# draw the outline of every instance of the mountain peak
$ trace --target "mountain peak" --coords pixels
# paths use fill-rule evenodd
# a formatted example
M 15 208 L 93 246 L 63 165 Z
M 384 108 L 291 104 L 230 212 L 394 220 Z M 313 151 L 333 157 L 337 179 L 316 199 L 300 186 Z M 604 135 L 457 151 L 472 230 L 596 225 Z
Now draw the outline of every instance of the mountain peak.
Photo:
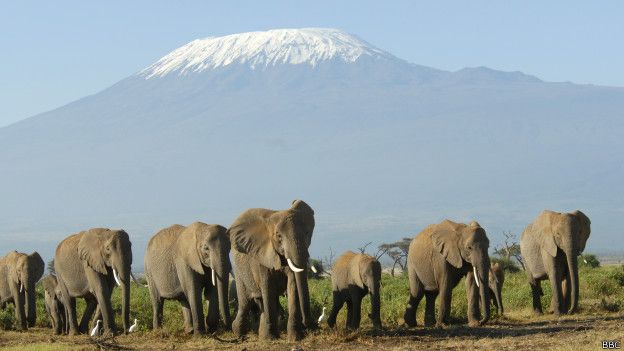
M 171 52 L 153 64 L 141 71 L 138 75 L 147 79 L 166 76 L 170 74 L 184 75 L 236 64 L 246 65 L 253 69 L 260 69 L 283 64 L 297 65 L 304 64 L 314 67 L 324 61 L 338 60 L 347 63 L 352 63 L 363 57 L 397 59 L 392 55 L 352 35 L 336 29 L 318 28 L 305 28 L 301 29 L 279 29 L 235 34 L 219 37 L 211 37 L 195 40 Z

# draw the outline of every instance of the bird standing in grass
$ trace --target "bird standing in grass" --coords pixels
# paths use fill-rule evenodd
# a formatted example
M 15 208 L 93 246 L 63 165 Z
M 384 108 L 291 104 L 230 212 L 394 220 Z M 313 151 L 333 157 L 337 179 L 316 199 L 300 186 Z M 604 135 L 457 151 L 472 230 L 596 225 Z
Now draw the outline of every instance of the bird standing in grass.
M 99 335 L 100 325 L 101 320 L 98 319 L 95 326 L 91 331 L 90 336 L 93 337 L 97 336 Z
M 131 333 L 137 330 L 138 326 L 137 324 L 137 320 L 135 317 L 134 322 L 134 324 L 130 326 L 128 331 Z
M 326 309 L 325 305 L 322 310 L 322 313 L 318 319 L 318 323 L 320 324 L 323 320 L 325 317 L 325 313 Z

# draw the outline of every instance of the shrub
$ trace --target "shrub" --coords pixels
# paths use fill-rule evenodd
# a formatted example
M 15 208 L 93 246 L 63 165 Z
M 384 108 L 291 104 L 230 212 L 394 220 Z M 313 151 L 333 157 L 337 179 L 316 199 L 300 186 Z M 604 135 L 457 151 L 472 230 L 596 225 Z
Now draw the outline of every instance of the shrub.
M 600 267 L 600 263 L 596 256 L 597 255 L 589 254 L 583 254 L 578 257 L 578 263 L 579 267 L 583 267 L 596 268 Z

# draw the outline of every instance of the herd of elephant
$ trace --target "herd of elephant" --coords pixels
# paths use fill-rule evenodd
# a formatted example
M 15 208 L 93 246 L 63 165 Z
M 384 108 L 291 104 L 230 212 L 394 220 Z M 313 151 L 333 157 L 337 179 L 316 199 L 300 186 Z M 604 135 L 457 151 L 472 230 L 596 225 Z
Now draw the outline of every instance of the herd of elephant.
M 229 228 L 197 222 L 187 226 L 175 225 L 160 230 L 149 241 L 145 256 L 145 274 L 153 308 L 153 329 L 162 327 L 164 299 L 180 301 L 186 331 L 199 335 L 222 328 L 230 329 L 239 337 L 248 332 L 250 312 L 259 315 L 258 334 L 260 338 L 279 338 L 278 320 L 280 308 L 279 297 L 285 293 L 288 301 L 287 334 L 290 340 L 298 339 L 320 322 L 311 315 L 307 273 L 310 247 L 315 222 L 313 209 L 302 200 L 295 200 L 288 209 L 279 211 L 256 208 L 244 211 Z M 416 312 L 421 299 L 425 297 L 425 326 L 448 324 L 453 288 L 465 277 L 468 305 L 468 322 L 472 326 L 485 324 L 490 316 L 490 297 L 502 314 L 501 288 L 504 280 L 502 267 L 490 264 L 488 253 L 489 241 L 484 229 L 475 221 L 465 224 L 445 220 L 428 226 L 411 241 L 407 261 L 407 272 L 409 279 L 409 299 L 403 318 L 409 327 L 416 326 Z M 124 333 L 129 331 L 131 278 L 138 283 L 131 272 L 132 254 L 130 238 L 125 231 L 97 228 L 70 235 L 58 244 L 54 259 L 54 273 L 43 278 L 46 309 L 50 315 L 55 332 L 73 335 L 87 332 L 92 320 L 101 320 L 104 333 L 117 333 L 110 296 L 116 284 L 121 287 L 121 310 Z M 543 211 L 523 232 L 520 245 L 533 298 L 533 310 L 542 314 L 540 280 L 550 279 L 553 293 L 551 306 L 555 314 L 576 312 L 579 295 L 577 257 L 583 250 L 590 233 L 590 220 L 580 211 L 565 213 Z M 334 328 L 338 312 L 347 303 L 347 328 L 356 329 L 360 324 L 362 299 L 367 294 L 371 295 L 371 312 L 369 316 L 375 328 L 381 328 L 380 297 L 381 264 L 374 257 L 348 251 L 338 258 L 331 269 L 333 306 L 327 320 L 329 326 Z M 0 307 L 13 302 L 18 329 L 25 330 L 36 322 L 35 285 L 43 275 L 44 263 L 37 251 L 29 255 L 13 251 L 0 260 Z M 233 321 L 229 311 L 229 275 L 234 275 L 237 312 Z M 76 298 L 83 298 L 87 304 L 79 324 L 76 313 Z M 440 295 L 437 320 L 435 314 L 435 300 Z M 209 304 L 204 317 L 203 299 Z M 230 252 L 234 261 L 234 272 L 230 261 Z

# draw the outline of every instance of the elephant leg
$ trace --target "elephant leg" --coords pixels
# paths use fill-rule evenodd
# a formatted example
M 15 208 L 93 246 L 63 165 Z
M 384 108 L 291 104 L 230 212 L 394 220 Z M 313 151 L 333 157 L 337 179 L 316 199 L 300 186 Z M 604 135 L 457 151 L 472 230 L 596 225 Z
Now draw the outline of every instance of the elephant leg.
M 67 327 L 67 335 L 78 335 L 78 325 L 76 313 L 76 301 L 75 297 L 70 297 L 68 290 L 63 282 L 59 279 L 59 284 L 61 292 L 62 302 L 65 308 L 66 319 Z
M 496 297 L 496 293 L 497 294 L 494 290 L 490 289 L 490 296 L 493 298 L 490 298 L 490 305 L 492 305 L 496 308 L 495 309 L 498 316 L 500 314 L 499 307 Z M 489 305 L 488 308 L 490 307 Z
M 236 283 L 237 309 L 236 316 L 232 324 L 232 331 L 237 337 L 241 337 L 247 333 L 248 327 L 248 315 L 252 306 L 253 300 L 247 296 L 247 291 L 244 284 L 238 281 Z
M 191 278 L 186 283 L 186 290 L 185 288 L 188 303 L 191 313 L 193 323 L 194 333 L 195 337 L 205 333 L 204 317 L 203 308 L 202 298 L 200 286 L 197 284 L 198 278 Z
M 361 291 L 357 288 L 350 288 L 350 292 L 352 304 L 352 315 L 351 324 L 350 328 L 354 330 L 358 329 L 360 324 L 361 318 L 361 305 L 362 295 Z
M 270 339 L 279 337 L 279 331 L 277 327 L 278 301 L 278 297 L 273 292 L 272 281 L 269 277 L 265 277 L 261 284 L 262 302 L 262 312 L 260 317 L 259 336 L 262 339 Z
M 184 332 L 187 334 L 191 334 L 194 332 L 192 314 L 190 307 L 187 301 L 185 300 L 180 300 L 181 306 L 182 316 L 183 314 Z
M 345 298 L 343 296 L 340 291 L 333 291 L 333 305 L 332 310 L 327 320 L 329 327 L 333 328 L 335 325 L 337 316 L 340 310 L 343 306 L 345 302 Z
M 207 329 L 211 332 L 217 331 L 219 324 L 219 306 L 218 293 L 217 288 L 213 286 L 208 289 L 207 294 L 208 312 L 206 317 L 206 321 Z
M 79 326 L 79 331 L 81 334 L 88 333 L 89 329 L 89 325 L 91 321 L 93 314 L 98 307 L 97 302 L 94 298 L 90 297 L 85 297 L 86 306 L 82 316 Z
M 468 306 L 467 307 L 468 321 L 470 326 L 478 326 L 481 318 L 480 311 L 480 300 L 479 291 L 475 283 L 475 279 L 473 274 L 468 274 L 465 279 L 467 302 Z M 484 306 L 484 308 L 488 308 L 491 306 Z
M 424 286 L 416 274 L 414 270 L 410 269 L 408 265 L 409 282 L 410 286 L 410 294 L 409 301 L 404 314 L 404 320 L 406 324 L 410 327 L 415 327 L 417 323 L 416 318 L 417 308 L 425 293 Z
M 438 315 L 437 326 L 441 327 L 445 327 L 448 325 L 451 305 L 452 295 L 452 287 L 447 276 L 441 280 L 440 287 L 439 296 L 440 306 Z
M 346 299 L 347 310 L 346 327 L 347 329 L 351 328 L 353 317 L 353 307 L 352 302 L 350 298 L 350 296 L 349 295 Z
M 562 284 L 561 282 L 562 290 L 562 310 L 565 314 L 565 312 L 570 310 L 571 305 L 570 290 L 570 283 L 569 274 L 567 274 L 562 277 Z
M 552 311 L 555 315 L 559 315 L 563 312 L 562 289 L 562 274 L 561 269 L 557 266 L 556 261 L 549 265 L 544 264 L 551 284 L 552 293 L 551 304 Z
M 432 291 L 428 292 L 425 292 L 425 314 L 424 323 L 426 327 L 431 327 L 436 324 L 435 309 L 435 302 L 439 293 Z
M 532 291 L 533 309 L 534 313 L 539 315 L 543 314 L 542 306 L 541 301 L 542 292 L 541 287 L 541 281 L 537 280 L 533 280 L 530 284 L 531 290 Z
M 162 328 L 163 314 L 164 299 L 160 297 L 155 287 L 150 286 L 150 295 L 152 304 L 153 314 L 153 329 L 158 329 Z

